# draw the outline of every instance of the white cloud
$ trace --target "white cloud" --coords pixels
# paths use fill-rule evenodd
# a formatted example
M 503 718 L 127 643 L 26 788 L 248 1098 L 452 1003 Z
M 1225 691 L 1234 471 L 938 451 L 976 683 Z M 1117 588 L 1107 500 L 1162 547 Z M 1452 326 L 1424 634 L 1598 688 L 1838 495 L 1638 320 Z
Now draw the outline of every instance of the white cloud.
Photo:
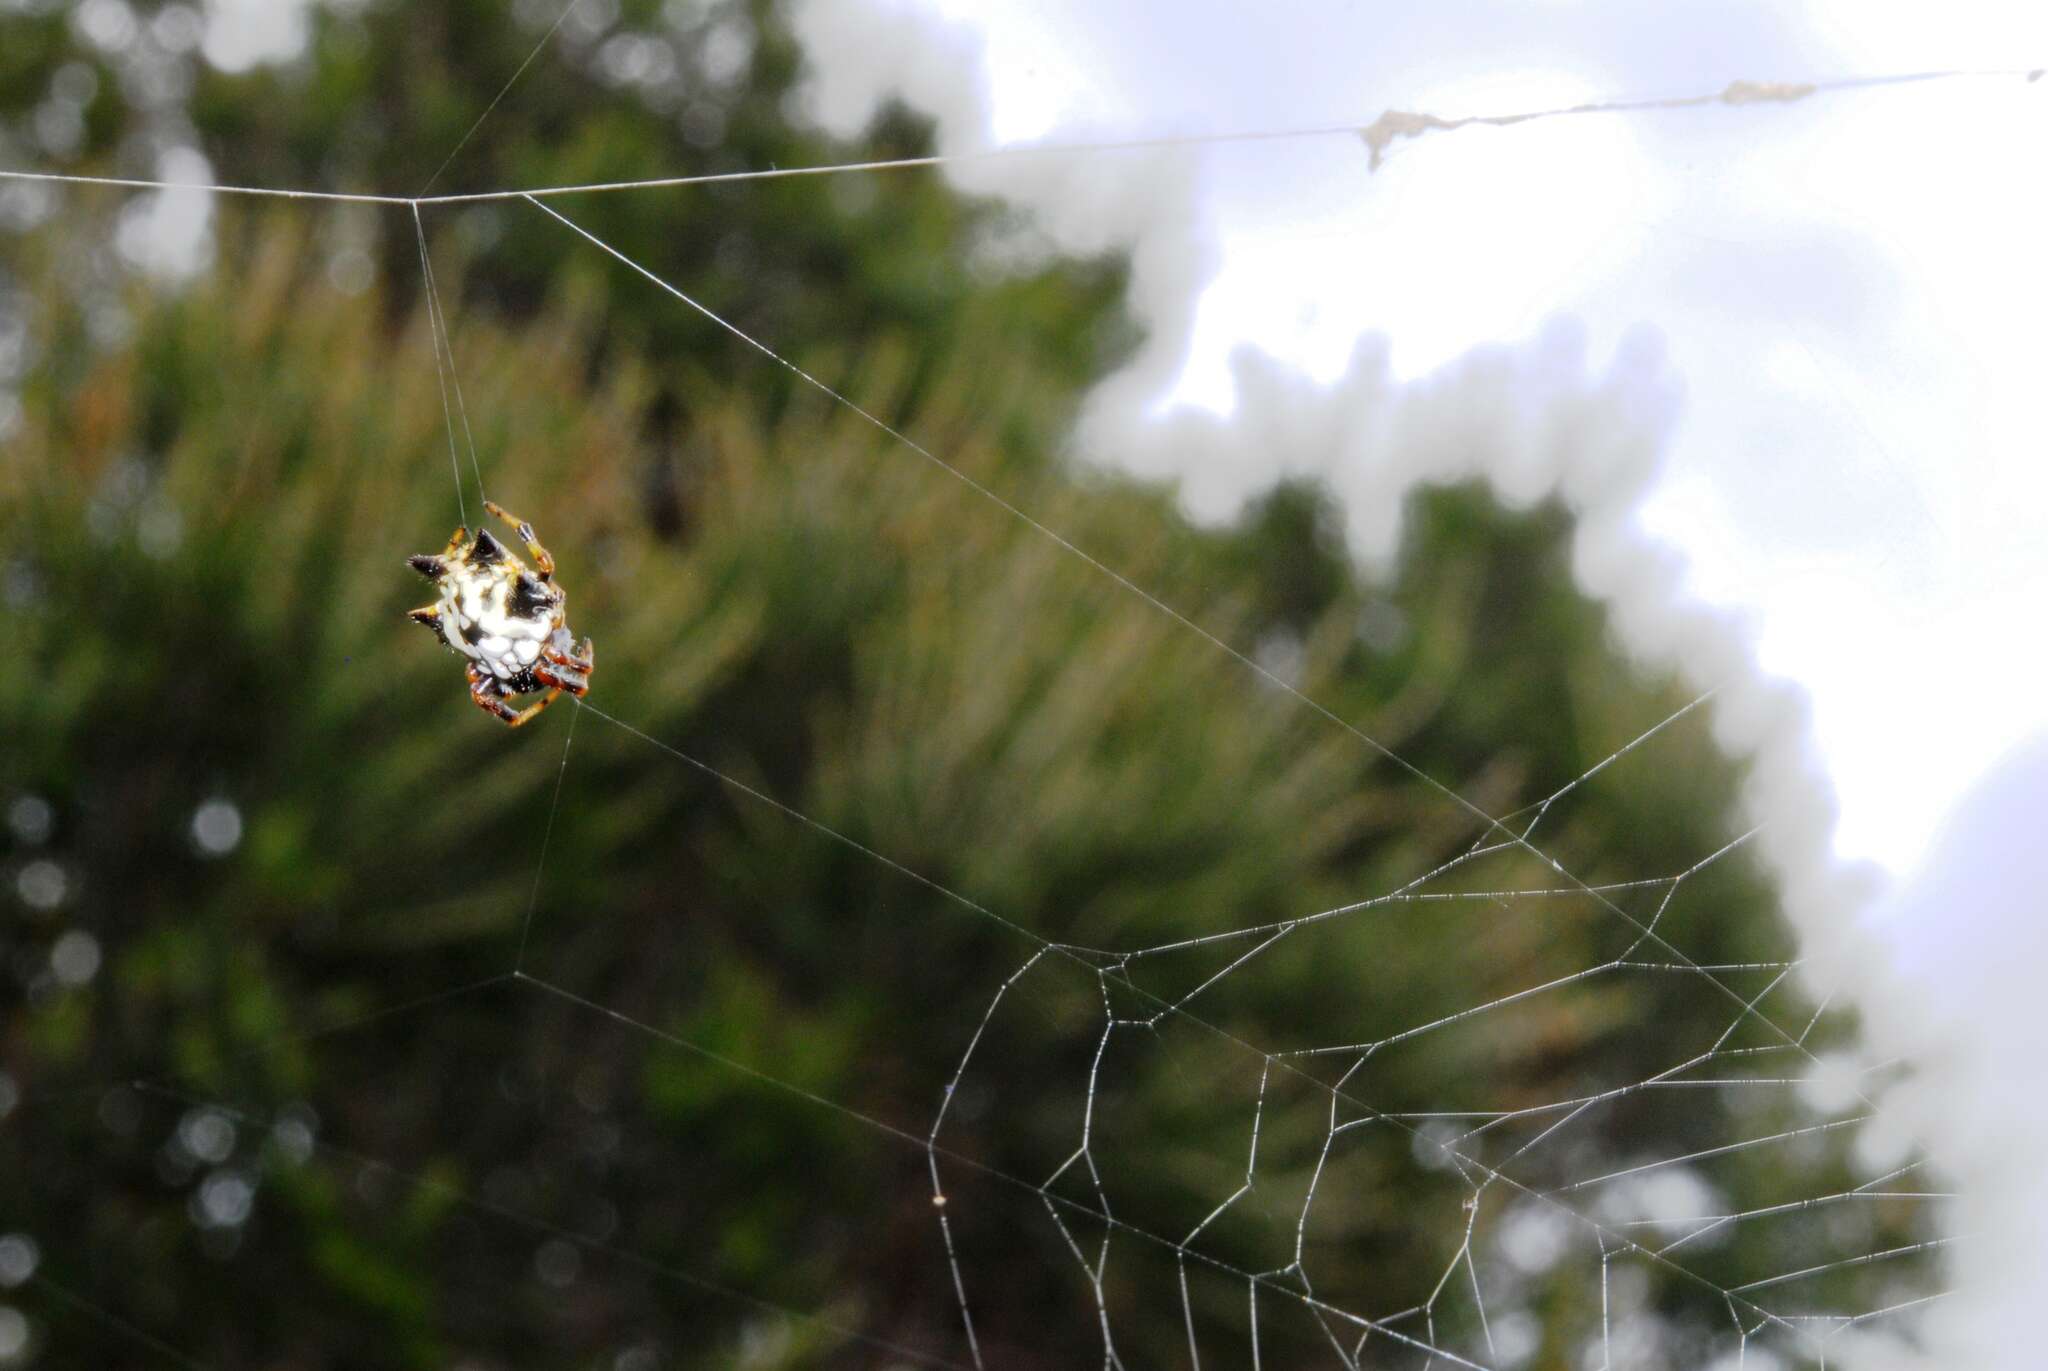
M 1902 1010 L 1879 1029 L 1910 1040 L 1921 1060 L 1921 1071 L 1886 1100 L 1893 1125 L 1929 1139 L 1945 1173 L 1962 1178 L 1953 1226 L 1963 1237 L 1950 1261 L 1958 1293 L 1933 1313 L 1947 1365 L 1999 1368 L 2034 1365 L 2043 1288 L 2040 1235 L 2048 1231 L 2048 1187 L 2042 1176 L 2038 1140 L 2048 1134 L 2048 1092 L 2041 1089 L 2048 1056 L 2048 1021 L 2040 1010 L 2041 967 L 2048 963 L 2048 849 L 2040 841 L 2041 814 L 2048 813 L 2048 737 L 2013 752 L 1979 783 L 1943 828 L 1924 867 L 1878 910 L 1877 920 L 1895 939 L 1906 994 Z

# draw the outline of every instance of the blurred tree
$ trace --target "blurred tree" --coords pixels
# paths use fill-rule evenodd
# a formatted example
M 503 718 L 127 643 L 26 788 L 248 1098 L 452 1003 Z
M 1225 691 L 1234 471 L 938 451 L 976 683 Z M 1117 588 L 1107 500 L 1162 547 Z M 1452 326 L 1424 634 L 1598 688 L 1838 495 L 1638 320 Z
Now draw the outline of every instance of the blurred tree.
M 924 125 L 897 109 L 882 117 L 861 148 L 838 146 L 810 131 L 802 116 L 799 52 L 769 0 L 583 0 L 577 4 L 471 0 L 428 6 L 373 0 L 305 5 L 305 43 L 278 61 L 218 63 L 233 18 L 210 18 L 188 5 L 101 0 L 75 9 L 31 4 L 0 15 L 0 157 L 7 166 L 155 178 L 171 149 L 194 149 L 226 183 L 403 195 L 578 184 L 919 155 L 930 150 Z M 989 251 L 1020 228 L 1010 217 L 952 194 L 927 170 L 568 197 L 560 207 L 596 234 L 757 337 L 802 356 L 888 332 L 901 339 L 910 383 L 941 365 L 996 306 L 1025 324 L 1011 342 L 1068 392 L 1120 353 L 1130 340 L 1111 306 L 1122 290 L 1118 263 L 1028 265 L 1030 254 Z M 529 315 L 564 272 L 581 274 L 606 300 L 604 332 L 588 339 L 593 366 L 618 349 L 667 359 L 648 409 L 658 428 L 674 417 L 674 385 L 694 370 L 728 381 L 743 368 L 748 390 L 771 413 L 783 403 L 787 378 L 760 371 L 716 329 L 593 253 L 530 207 L 515 201 L 426 209 L 430 227 L 458 226 L 469 299 L 449 302 L 458 317 L 469 307 Z M 410 300 L 419 272 L 410 219 L 346 205 L 320 209 L 330 266 L 342 280 L 389 279 Z
M 1331 1083 L 1352 1058 L 1259 1054 L 1382 1042 L 1344 1089 L 1394 1115 L 1528 1108 L 1646 1078 L 1711 1045 L 1738 1010 L 1697 975 L 1592 976 L 1409 1042 L 1401 1032 L 1627 953 L 1666 889 L 1620 884 L 1682 871 L 1722 845 L 1734 776 L 1699 728 L 1683 720 L 1543 812 L 1543 844 L 1614 906 L 1569 892 L 1546 865 L 1512 849 L 1431 880 L 1430 895 L 1303 927 L 1209 989 L 1155 1031 L 1121 1031 L 1090 1094 L 1104 1002 L 1135 1018 L 1194 990 L 1249 944 L 1116 956 L 1393 892 L 1487 836 L 1471 811 L 1295 704 L 944 473 L 818 397 L 795 396 L 766 424 L 753 395 L 692 373 L 674 446 L 651 448 L 641 422 L 660 367 L 616 346 L 598 374 L 577 365 L 609 327 L 608 305 L 571 275 L 530 326 L 470 321 L 456 338 L 485 481 L 556 549 L 576 626 L 597 638 L 596 716 L 565 705 L 520 734 L 494 728 L 466 701 L 457 663 L 402 618 L 421 592 L 402 556 L 438 545 L 449 507 L 442 411 L 423 311 L 333 289 L 295 213 L 223 222 L 224 269 L 182 293 L 128 292 L 126 342 L 110 349 L 68 300 L 54 234 L 29 239 L 36 357 L 0 492 L 11 652 L 0 656 L 0 777 L 14 905 L 8 961 L 25 996 L 5 1022 L 0 1064 L 24 1099 L 0 1140 L 17 1186 L 0 1221 L 44 1245 L 28 1301 L 45 1365 L 132 1365 L 144 1333 L 212 1367 L 878 1365 L 891 1359 L 848 1329 L 960 1363 L 956 1308 L 918 1145 L 748 1074 L 754 1070 L 919 1139 L 995 991 L 1035 950 L 1004 922 L 1057 941 L 989 1021 L 941 1136 L 948 1150 L 1037 1185 L 1075 1148 L 1085 1105 L 1114 1213 L 1146 1232 L 1181 1235 L 1236 1187 L 1256 1115 L 1260 1187 L 1205 1236 L 1203 1254 L 1380 1314 L 1422 1301 L 1457 1249 L 1467 1186 L 1411 1124 L 1356 1129 L 1326 1158 Z M 1284 488 L 1227 532 L 1182 525 L 1165 492 L 1098 477 L 1077 487 L 1048 454 L 1072 396 L 1011 340 L 1029 324 L 984 301 L 992 322 L 935 377 L 891 334 L 870 342 L 858 398 L 905 419 L 932 448 L 1212 626 L 1484 810 L 1506 812 L 1557 791 L 1684 702 L 1625 668 L 1568 579 L 1557 512 L 1509 517 L 1463 489 L 1419 500 L 1400 579 L 1361 584 L 1313 491 Z M 948 1210 L 989 1364 L 1051 1367 L 1101 1355 L 1091 1296 L 1039 1197 L 947 1160 Z M 1641 1090 L 1589 1112 L 1559 1140 L 1507 1163 L 1555 1114 L 1503 1125 L 1466 1145 L 1536 1190 L 1816 1120 L 1787 1093 Z M 1737 853 L 1687 881 L 1659 929 L 1700 963 L 1779 963 L 1788 955 L 1766 891 Z M 1545 1261 L 1487 1263 L 1492 1315 L 1541 1314 L 1537 1366 L 1567 1366 L 1600 1325 L 1599 1253 L 1575 1231 Z M 1120 1233 L 1107 1304 L 1129 1365 L 1168 1362 L 1187 1339 L 1170 1249 Z M 1743 1207 L 1843 1188 L 1851 1173 L 1825 1133 L 1814 1150 L 1687 1169 L 1714 1203 Z M 1664 1321 L 1672 1361 L 1726 1324 L 1713 1292 L 1640 1262 L 1615 1297 Z M 1721 1287 L 1783 1271 L 1841 1232 L 1750 1226 L 1687 1255 Z M 1206 1345 L 1243 1348 L 1245 1288 L 1195 1263 L 1188 1298 Z M 1327 1355 L 1315 1320 L 1269 1291 L 1260 1344 L 1279 1365 Z M 650 527 L 639 479 L 666 464 L 701 516 L 680 545 Z M 715 767 L 984 908 L 984 914 L 722 783 L 666 748 Z M 1549 1211 L 1501 1189 L 1483 1206 L 1490 1253 Z M 1812 1289 L 1869 1308 L 1898 1272 L 1853 1268 Z M 1445 1299 L 1433 1336 L 1477 1347 L 1471 1305 Z M 1911 1210 L 1857 1214 L 1877 1246 L 1913 1233 Z M 828 1323 L 778 1320 L 748 1297 L 819 1313 Z M 1320 1175 L 1296 1274 L 1294 1219 Z M 1070 1172 L 1051 1192 L 1085 1206 L 1097 1197 Z M 1765 1008 L 1805 1022 L 1786 987 Z M 1748 997 L 1770 970 L 1728 975 Z

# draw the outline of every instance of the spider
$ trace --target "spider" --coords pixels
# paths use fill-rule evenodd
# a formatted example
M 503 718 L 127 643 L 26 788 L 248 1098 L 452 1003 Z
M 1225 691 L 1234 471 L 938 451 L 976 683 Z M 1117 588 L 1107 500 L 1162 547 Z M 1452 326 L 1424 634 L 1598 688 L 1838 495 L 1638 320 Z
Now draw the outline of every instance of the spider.
M 469 659 L 466 670 L 474 703 L 513 728 L 529 721 L 565 691 L 578 698 L 586 693 L 595 658 L 589 638 L 576 645 L 565 623 L 565 592 L 553 583 L 554 559 L 536 539 L 532 526 L 486 500 L 486 510 L 512 528 L 538 568 L 537 574 L 481 526 L 472 539 L 466 526 L 457 526 L 441 555 L 412 555 L 407 563 L 438 586 L 439 598 L 432 604 L 410 611 L 410 618 L 434 631 L 448 646 Z M 506 696 L 548 691 L 547 695 L 522 709 L 513 709 Z

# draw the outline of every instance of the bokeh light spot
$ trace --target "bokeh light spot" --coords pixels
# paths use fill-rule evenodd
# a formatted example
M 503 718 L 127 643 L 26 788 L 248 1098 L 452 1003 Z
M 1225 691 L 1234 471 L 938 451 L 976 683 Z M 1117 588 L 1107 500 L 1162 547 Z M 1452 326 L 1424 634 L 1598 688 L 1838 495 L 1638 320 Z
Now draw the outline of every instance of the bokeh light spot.
M 8 808 L 7 821 L 10 829 L 18 840 L 27 845 L 39 845 L 49 840 L 54 827 L 54 811 L 47 801 L 36 795 L 25 795 L 16 799 Z
M 58 938 L 50 954 L 50 970 L 61 984 L 71 987 L 83 986 L 96 975 L 102 961 L 99 943 L 91 934 L 81 929 L 70 929 Z
M 222 1170 L 210 1174 L 201 1185 L 196 1196 L 195 1217 L 203 1228 L 233 1228 L 245 1223 L 253 1209 L 255 1187 L 250 1178 L 237 1170 Z
M 223 1161 L 233 1152 L 237 1132 L 232 1121 L 216 1110 L 202 1108 L 188 1112 L 178 1125 L 177 1138 L 179 1145 L 192 1157 L 200 1162 L 215 1163 Z
M 10 1233 L 0 1237 L 0 1287 L 13 1288 L 25 1283 L 34 1273 L 39 1263 L 40 1254 L 38 1246 L 27 1234 Z
M 203 803 L 194 814 L 191 826 L 193 839 L 202 854 L 211 857 L 220 857 L 231 853 L 240 843 L 243 831 L 243 821 L 238 807 L 228 800 L 217 798 Z
M 64 900 L 69 888 L 69 881 L 62 867 L 48 859 L 40 859 L 25 865 L 16 877 L 16 890 L 22 901 L 33 909 L 46 912 L 57 908 Z
M 18 1309 L 0 1305 L 0 1362 L 13 1362 L 23 1357 L 29 1351 L 30 1327 L 26 1318 Z

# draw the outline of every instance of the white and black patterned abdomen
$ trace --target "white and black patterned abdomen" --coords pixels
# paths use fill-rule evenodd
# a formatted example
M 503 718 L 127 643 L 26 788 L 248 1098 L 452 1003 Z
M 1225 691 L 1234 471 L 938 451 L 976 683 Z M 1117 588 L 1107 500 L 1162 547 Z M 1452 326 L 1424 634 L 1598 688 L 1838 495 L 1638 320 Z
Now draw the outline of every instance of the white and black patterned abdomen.
M 536 584 L 537 596 L 516 577 L 449 577 L 443 584 L 439 620 L 448 645 L 474 661 L 493 677 L 509 684 L 522 681 L 540 657 L 541 649 L 557 629 L 552 598 Z

